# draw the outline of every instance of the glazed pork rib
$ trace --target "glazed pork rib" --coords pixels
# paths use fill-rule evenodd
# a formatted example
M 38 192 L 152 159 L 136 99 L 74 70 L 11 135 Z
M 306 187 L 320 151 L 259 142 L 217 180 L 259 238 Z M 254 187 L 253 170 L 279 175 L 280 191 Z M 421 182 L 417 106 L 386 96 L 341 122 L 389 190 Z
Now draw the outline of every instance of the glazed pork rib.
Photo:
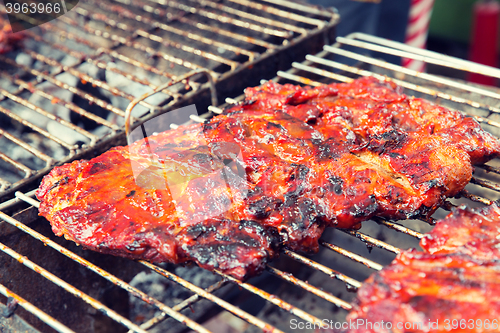
M 500 332 L 500 278 L 499 225 L 500 210 L 496 204 L 480 209 L 455 208 L 446 218 L 436 222 L 435 228 L 423 237 L 420 243 L 425 252 L 413 250 L 403 252 L 388 266 L 371 276 L 359 290 L 353 305 L 353 309 L 347 316 L 347 321 L 361 324 L 344 329 L 343 333 L 398 332 Z M 391 331 L 390 326 L 398 329 Z M 404 323 L 410 323 L 404 328 Z M 380 327 L 384 321 L 384 328 Z M 375 322 L 378 327 L 373 328 Z
M 364 77 L 349 83 L 324 85 L 317 87 L 302 87 L 289 84 L 282 85 L 269 81 L 262 86 L 245 89 L 246 103 L 232 109 L 242 109 L 273 108 L 280 109 L 311 125 L 327 137 L 329 137 L 340 129 L 349 130 L 355 134 L 359 144 L 366 143 L 371 138 L 394 130 L 413 134 L 417 136 L 428 135 L 440 136 L 449 146 L 457 146 L 469 154 L 473 165 L 485 162 L 497 156 L 499 149 L 498 140 L 490 134 L 482 130 L 475 120 L 422 99 L 407 96 L 401 93 L 402 89 L 390 80 L 382 81 L 372 77 Z
M 359 290 L 352 310 L 347 317 L 347 323 L 357 323 L 344 328 L 343 333 L 386 333 L 399 332 L 403 333 L 446 332 L 500 332 L 500 264 L 496 261 L 484 261 L 461 254 L 434 255 L 415 251 L 406 251 L 399 254 L 391 264 L 369 278 Z
M 351 119 L 326 110 L 316 116 L 315 120 L 304 119 L 292 109 L 309 109 L 322 98 L 336 98 L 346 85 L 333 85 L 316 88 L 305 88 L 275 85 L 277 91 L 263 99 L 250 99 L 203 124 L 184 126 L 152 136 L 125 147 L 117 147 L 90 161 L 77 161 L 54 169 L 43 180 L 37 195 L 41 202 L 40 213 L 51 222 L 54 232 L 93 250 L 134 258 L 177 263 L 193 261 L 206 269 L 218 269 L 241 279 L 257 274 L 282 246 L 296 251 L 313 252 L 318 248 L 318 239 L 326 227 L 352 228 L 375 215 L 391 218 L 406 218 L 418 215 L 428 216 L 448 197 L 458 194 L 472 177 L 471 155 L 482 149 L 483 155 L 473 160 L 483 160 L 496 156 L 500 150 L 497 142 L 472 121 L 468 133 L 475 133 L 477 146 L 469 152 L 464 144 L 451 144 L 448 135 L 439 135 L 422 130 L 408 131 L 397 125 L 364 134 L 354 126 Z M 377 91 L 389 88 L 391 96 L 399 96 L 397 89 L 384 82 L 363 79 L 352 84 L 371 84 L 365 89 Z M 383 100 L 387 105 L 406 101 L 406 96 Z M 368 94 L 362 98 L 379 103 L 378 99 Z M 299 96 L 276 103 L 284 95 Z M 293 94 L 283 92 L 287 89 L 294 90 Z
M 420 242 L 420 246 L 427 252 L 431 254 L 438 254 L 459 253 L 471 256 L 483 260 L 500 260 L 500 209 L 496 203 L 484 208 L 472 210 L 464 207 L 455 208 L 445 219 L 438 221 L 432 231 L 425 235 Z

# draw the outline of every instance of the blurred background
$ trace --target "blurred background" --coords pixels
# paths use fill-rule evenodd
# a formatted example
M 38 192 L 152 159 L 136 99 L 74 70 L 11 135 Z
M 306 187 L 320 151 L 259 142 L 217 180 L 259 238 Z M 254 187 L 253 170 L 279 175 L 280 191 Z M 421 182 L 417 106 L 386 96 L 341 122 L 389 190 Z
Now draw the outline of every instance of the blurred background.
M 337 32 L 341 37 L 353 32 L 361 32 L 401 42 L 407 42 L 412 36 L 419 40 L 415 46 L 425 47 L 430 50 L 492 66 L 498 67 L 498 25 L 500 13 L 500 2 L 495 0 L 307 0 L 311 4 L 337 8 L 341 17 Z M 498 85 L 497 81 L 488 80 L 474 75 L 467 77 L 457 71 L 440 69 L 430 66 L 427 71 L 433 73 L 440 74 L 489 85 Z M 400 62 L 399 58 L 387 56 L 386 60 L 392 62 Z

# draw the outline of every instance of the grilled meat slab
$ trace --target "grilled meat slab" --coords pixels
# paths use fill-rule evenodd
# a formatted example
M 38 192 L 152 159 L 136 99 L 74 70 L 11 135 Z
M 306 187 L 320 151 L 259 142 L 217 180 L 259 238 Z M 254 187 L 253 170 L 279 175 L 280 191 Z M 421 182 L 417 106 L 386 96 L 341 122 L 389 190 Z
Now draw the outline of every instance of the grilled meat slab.
M 41 200 L 40 213 L 52 223 L 54 232 L 96 251 L 159 262 L 166 261 L 177 263 L 192 261 L 207 269 L 219 269 L 242 280 L 261 270 L 268 259 L 274 257 L 281 245 L 296 251 L 311 252 L 318 248 L 318 239 L 327 226 L 351 228 L 375 215 L 391 218 L 406 218 L 418 215 L 430 215 L 447 197 L 457 195 L 470 180 L 472 172 L 471 153 L 461 145 L 450 144 L 449 135 L 438 135 L 419 130 L 406 131 L 397 125 L 365 134 L 346 117 L 325 111 L 312 119 L 303 119 L 297 111 L 300 107 L 310 110 L 313 101 L 333 97 L 348 86 L 333 85 L 317 88 L 287 86 L 263 99 L 253 99 L 227 110 L 207 123 L 184 126 L 152 136 L 125 147 L 117 147 L 90 161 L 79 161 L 56 168 L 44 178 L 36 196 Z M 396 88 L 364 79 L 360 84 L 372 84 L 367 89 L 389 91 L 378 94 L 393 96 L 383 101 L 403 100 Z M 484 149 L 484 159 L 498 154 L 498 143 L 491 137 L 493 148 L 478 144 L 474 151 Z M 473 122 L 478 143 L 489 136 Z M 292 99 L 285 89 L 295 89 Z M 383 98 L 368 96 L 376 101 Z
M 433 254 L 462 253 L 483 260 L 500 260 L 500 227 L 499 223 L 500 219 L 500 209 L 496 204 L 487 207 L 473 210 L 465 208 L 455 208 L 445 219 L 438 221 L 433 230 L 424 236 L 420 243 L 421 247 L 427 252 Z
M 415 251 L 402 252 L 388 267 L 370 277 L 359 290 L 351 312 L 347 315 L 347 322 L 359 323 L 343 331 L 353 333 L 361 332 L 365 333 L 374 332 L 382 333 L 407 332 L 498 332 L 500 325 L 500 267 L 499 261 L 484 261 L 461 254 L 434 255 Z
M 467 152 L 470 156 L 472 164 L 482 163 L 497 156 L 500 149 L 498 140 L 483 130 L 474 119 L 419 98 L 409 97 L 401 93 L 401 88 L 390 80 L 382 81 L 372 77 L 364 77 L 349 83 L 333 84 L 316 87 L 300 87 L 289 84 L 281 85 L 270 81 L 259 87 L 245 89 L 247 105 L 242 108 L 275 108 L 280 109 L 310 124 L 327 137 L 341 129 L 348 129 L 355 133 L 359 144 L 367 143 L 371 137 L 395 130 L 413 134 L 418 137 L 425 135 L 435 135 L 443 139 L 447 145 L 457 147 Z

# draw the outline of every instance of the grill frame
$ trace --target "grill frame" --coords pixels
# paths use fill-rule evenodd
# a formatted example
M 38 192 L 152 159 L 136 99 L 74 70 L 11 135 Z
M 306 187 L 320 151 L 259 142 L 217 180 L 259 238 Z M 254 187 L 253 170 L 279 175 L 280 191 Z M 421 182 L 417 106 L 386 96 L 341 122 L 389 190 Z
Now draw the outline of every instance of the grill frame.
M 155 304 L 147 295 L 139 294 L 118 278 L 85 261 L 42 235 L 38 235 L 27 226 L 4 213 L 20 203 L 25 203 L 37 208 L 38 202 L 32 198 L 34 190 L 26 194 L 17 191 L 16 198 L 0 204 L 0 219 L 13 225 L 43 242 L 54 249 L 79 262 L 84 266 L 125 289 L 132 294 Z M 234 313 L 248 322 L 266 331 L 281 331 L 258 319 L 211 294 L 219 286 L 213 286 L 204 291 L 175 275 L 155 265 L 141 261 L 142 265 L 193 291 L 194 295 L 177 306 L 179 310 L 202 298 L 206 298 L 230 312 Z M 222 278 L 220 285 L 231 283 L 264 299 L 269 303 L 278 307 L 306 322 L 319 324 L 321 319 L 289 303 L 281 297 L 270 294 L 247 282 L 242 282 L 216 271 Z M 481 188 L 489 189 L 500 196 L 500 186 L 493 179 L 500 175 L 500 170 L 497 166 L 486 165 L 477 168 L 481 174 L 474 177 L 468 189 L 463 191 L 462 196 L 470 202 L 481 204 L 491 204 L 493 200 L 477 194 L 476 189 Z M 350 310 L 350 304 L 332 294 L 277 268 L 273 265 L 267 267 L 267 271 L 283 280 L 319 297 L 344 310 Z M 325 51 L 315 56 L 309 56 L 304 63 L 294 63 L 288 72 L 279 72 L 276 81 L 290 80 L 312 85 L 319 83 L 301 75 L 303 70 L 325 74 L 312 66 L 319 59 L 327 58 L 330 54 L 331 47 L 325 47 Z M 343 282 L 355 289 L 361 286 L 360 282 L 322 263 L 286 249 L 283 254 L 298 262 L 326 275 Z M 335 245 L 335 241 L 322 239 L 321 247 L 366 266 L 373 272 L 382 269 L 382 265 L 356 253 Z M 363 228 L 359 231 L 343 230 L 344 233 L 360 240 L 367 245 L 380 248 L 395 255 L 402 250 L 398 247 L 387 243 L 365 233 Z M 404 233 L 417 240 L 424 234 L 405 226 L 405 221 L 388 221 L 378 218 L 373 222 L 400 233 Z M 355 41 L 359 38 L 372 40 L 370 36 L 355 34 L 342 39 L 332 47 L 340 49 L 347 43 Z M 337 64 L 338 69 L 347 70 L 354 74 L 378 74 L 369 72 L 361 66 L 349 66 Z M 420 88 L 416 91 L 424 91 L 448 101 L 457 102 L 456 98 L 448 94 L 435 92 L 429 88 Z M 432 61 L 432 54 L 427 54 L 428 51 L 414 51 L 418 53 L 415 59 Z M 147 329 L 165 319 L 165 314 L 150 319 L 146 324 Z M 500 127 L 496 121 L 475 115 L 482 124 Z M 396 76 L 402 74 L 416 76 L 421 79 L 423 74 L 399 68 Z M 329 73 L 329 77 L 348 82 L 351 78 L 340 73 Z M 476 65 L 453 60 L 453 66 L 468 65 L 470 70 L 476 70 Z M 443 213 L 460 203 L 452 200 L 443 207 Z M 240 100 L 242 96 L 225 100 L 230 104 Z M 212 115 L 222 112 L 220 108 L 211 107 Z M 30 261 L 11 253 L 16 258 L 24 263 Z M 490 116 L 496 111 L 485 105 Z M 482 105 L 471 100 L 466 105 Z M 5 253 L 10 251 L 1 245 L 0 250 Z M 376 61 L 375 57 L 367 57 L 370 62 Z M 391 69 L 393 65 L 385 64 L 386 69 Z M 129 105 L 131 110 L 139 101 Z M 413 83 L 408 81 L 407 85 L 413 87 Z M 203 121 L 202 117 L 193 121 Z M 427 224 L 433 220 L 420 222 Z M 486 89 L 484 94 L 491 94 Z M 493 176 L 488 178 L 488 172 Z M 193 327 L 198 328 L 194 323 Z
M 59 99 L 38 88 L 45 82 L 49 82 L 63 90 L 67 90 L 113 113 L 122 120 L 125 115 L 125 110 L 57 79 L 65 72 L 110 94 L 123 97 L 129 103 L 136 97 L 80 70 L 82 66 L 87 65 L 121 75 L 131 83 L 155 90 L 166 80 L 170 82 L 162 91 L 166 97 L 157 105 L 142 100 L 138 102 L 145 108 L 134 122 L 144 122 L 157 115 L 179 107 L 196 103 L 201 109 L 218 104 L 216 98 L 221 98 L 240 91 L 246 86 L 258 84 L 257 72 L 268 73 L 269 79 L 277 70 L 288 68 L 292 61 L 303 58 L 307 53 L 307 49 L 319 51 L 320 46 L 331 43 L 335 35 L 335 27 L 340 16 L 334 11 L 322 11 L 314 7 L 300 6 L 296 8 L 279 0 L 265 0 L 263 4 L 250 2 L 246 0 L 229 0 L 217 3 L 210 0 L 189 0 L 186 5 L 174 1 L 154 0 L 111 0 L 103 1 L 85 0 L 56 22 L 50 22 L 39 27 L 40 34 L 29 31 L 25 33 L 30 40 L 50 45 L 50 49 L 69 54 L 76 60 L 70 65 L 65 65 L 50 57 L 26 47 L 22 50 L 33 59 L 54 70 L 51 74 L 19 64 L 5 55 L 0 55 L 0 59 L 5 66 L 18 67 L 18 71 L 30 73 L 35 79 L 27 82 L 3 72 L 2 77 L 18 85 L 18 90 L 14 93 L 1 89 L 0 94 L 3 99 L 18 100 L 24 106 L 85 136 L 90 141 L 80 147 L 63 142 L 26 119 L 16 119 L 15 115 L 4 107 L 0 111 L 13 121 L 28 127 L 48 139 L 57 143 L 66 150 L 65 158 L 54 158 L 0 128 L 0 134 L 45 162 L 46 166 L 35 170 L 1 152 L 0 159 L 24 174 L 24 178 L 13 183 L 0 178 L 0 200 L 12 198 L 15 191 L 29 191 L 31 184 L 38 181 L 55 166 L 76 159 L 88 158 L 114 146 L 126 144 L 123 128 L 104 119 L 97 117 L 71 102 Z M 68 112 L 81 114 L 107 127 L 109 131 L 105 136 L 93 134 L 49 112 L 18 97 L 29 92 L 42 96 L 55 104 L 68 108 Z M 220 73 L 208 66 L 198 65 L 162 51 L 158 51 L 147 45 L 148 41 L 166 45 L 191 55 L 196 60 L 215 59 L 222 64 L 229 64 L 231 68 Z M 153 66 L 141 63 L 120 47 L 132 48 L 142 58 L 149 54 L 165 61 L 170 61 L 174 69 L 160 70 Z M 190 41 L 210 47 L 225 48 L 229 52 L 246 56 L 249 60 L 232 61 L 190 46 Z M 118 66 L 111 66 L 103 58 L 103 54 L 112 60 L 150 73 L 155 80 L 161 80 L 158 84 Z M 183 31 L 159 21 L 157 11 L 161 11 L 170 23 L 178 20 L 193 25 L 193 31 Z M 251 38 L 244 34 L 254 30 L 259 30 L 280 36 L 282 42 L 268 41 L 255 36 Z M 169 30 L 173 37 L 178 35 L 186 39 L 187 43 L 177 43 L 158 34 Z M 291 20 L 302 20 L 306 27 L 294 28 L 294 32 L 285 31 Z M 198 20 L 203 17 L 212 21 L 220 21 L 221 27 L 211 27 Z M 209 34 L 218 34 L 233 41 L 235 45 L 213 39 Z M 87 47 L 84 52 L 65 45 L 66 41 Z M 238 5 L 253 10 L 253 14 L 235 9 Z M 181 9 L 189 14 L 174 16 L 171 11 Z M 128 25 L 112 19 L 113 15 L 127 21 Z M 94 22 L 101 22 L 107 29 L 96 28 Z M 120 37 L 119 31 L 130 34 L 128 38 Z M 86 35 L 75 33 L 76 28 L 82 29 Z M 217 13 L 227 13 L 227 17 L 218 18 Z M 79 20 L 87 20 L 91 22 L 79 25 Z M 100 14 L 107 9 L 110 17 Z M 254 45 L 260 48 L 253 50 L 247 45 Z M 228 26 L 236 28 L 236 32 L 228 30 Z M 35 19 L 25 17 L 29 22 Z M 100 45 L 97 41 L 108 43 Z

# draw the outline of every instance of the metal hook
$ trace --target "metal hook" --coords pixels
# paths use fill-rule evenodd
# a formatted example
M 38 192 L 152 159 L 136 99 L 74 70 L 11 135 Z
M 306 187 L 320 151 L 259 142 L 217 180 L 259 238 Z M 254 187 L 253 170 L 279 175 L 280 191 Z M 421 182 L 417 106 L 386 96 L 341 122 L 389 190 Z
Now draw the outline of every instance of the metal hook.
M 200 74 L 205 74 L 208 80 L 209 87 L 211 92 L 211 101 L 214 106 L 218 105 L 217 94 L 214 79 L 210 71 L 206 69 L 198 69 L 178 77 L 174 80 L 168 82 L 159 86 L 153 90 L 131 101 L 127 108 L 125 112 L 125 128 L 126 136 L 129 136 L 132 128 L 132 124 L 133 118 L 131 115 L 132 111 L 137 104 L 149 97 L 173 85 L 181 82 L 195 75 Z

